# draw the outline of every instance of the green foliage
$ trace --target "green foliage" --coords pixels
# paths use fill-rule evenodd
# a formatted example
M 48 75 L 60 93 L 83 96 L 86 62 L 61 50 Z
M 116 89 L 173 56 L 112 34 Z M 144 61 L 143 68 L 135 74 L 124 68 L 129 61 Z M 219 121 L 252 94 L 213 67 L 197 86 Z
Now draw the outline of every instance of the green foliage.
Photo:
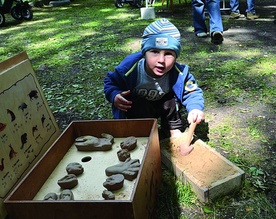
M 179 217 L 184 219 L 185 218 L 185 211 L 183 215 L 182 214 L 182 209 L 188 207 L 192 207 L 197 204 L 197 198 L 193 191 L 192 192 L 190 184 L 183 184 L 183 182 L 179 179 L 181 178 L 177 178 L 172 174 L 173 173 L 166 170 L 163 170 L 163 176 L 162 178 L 163 182 L 158 196 L 157 199 L 158 200 L 157 205 L 156 212 L 157 210 L 160 219 L 174 218 L 178 218 Z M 178 216 L 181 215 L 183 216 Z
M 213 212 L 210 207 L 204 206 L 203 207 L 203 211 L 208 214 L 213 213 Z
M 267 180 L 266 175 L 264 171 L 258 168 L 251 166 L 253 167 L 250 167 L 248 172 L 251 177 L 251 179 L 250 179 L 254 187 L 259 190 L 263 190 L 264 191 L 268 189 L 267 182 Z

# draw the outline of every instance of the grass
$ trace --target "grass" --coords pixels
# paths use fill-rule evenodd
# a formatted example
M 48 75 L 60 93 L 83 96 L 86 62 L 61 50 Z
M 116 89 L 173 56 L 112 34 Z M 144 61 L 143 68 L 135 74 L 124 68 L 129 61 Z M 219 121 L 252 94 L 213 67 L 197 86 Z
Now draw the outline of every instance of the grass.
M 163 183 L 158 197 L 157 218 L 272 218 L 275 214 L 275 203 L 272 196 L 268 196 L 268 191 L 275 191 L 275 182 L 273 177 L 275 160 L 274 156 L 275 138 L 271 137 L 276 106 L 275 71 L 276 65 L 275 46 L 273 41 L 250 38 L 243 41 L 229 41 L 220 46 L 211 45 L 209 39 L 200 41 L 194 39 L 190 7 L 181 5 L 171 14 L 159 1 L 155 4 L 157 16 L 166 16 L 179 28 L 182 34 L 183 51 L 179 58 L 179 62 L 188 64 L 204 91 L 206 102 L 206 115 L 209 127 L 209 145 L 217 149 L 230 160 L 243 169 L 246 173 L 245 183 L 241 191 L 206 204 L 198 202 L 189 185 L 183 185 L 167 170 L 163 169 Z M 62 130 L 73 118 L 84 119 L 112 119 L 110 104 L 105 100 L 103 92 L 103 79 L 107 71 L 112 70 L 127 54 L 140 50 L 140 39 L 143 29 L 152 21 L 140 19 L 140 10 L 126 5 L 121 9 L 116 9 L 112 1 L 107 0 L 95 1 L 74 0 L 70 5 L 62 7 L 53 7 L 33 8 L 34 14 L 33 21 L 18 23 L 6 14 L 7 26 L 2 28 L 0 34 L 0 62 L 22 51 L 26 51 L 30 59 L 46 98 L 55 116 L 66 119 L 66 123 L 61 125 Z M 224 26 L 232 28 L 246 24 L 224 19 Z M 262 29 L 262 22 L 255 22 L 253 27 Z M 258 105 L 259 112 L 255 112 Z M 221 114 L 222 118 L 216 119 Z M 227 109 L 233 111 L 228 113 Z M 251 116 L 245 120 L 247 115 Z

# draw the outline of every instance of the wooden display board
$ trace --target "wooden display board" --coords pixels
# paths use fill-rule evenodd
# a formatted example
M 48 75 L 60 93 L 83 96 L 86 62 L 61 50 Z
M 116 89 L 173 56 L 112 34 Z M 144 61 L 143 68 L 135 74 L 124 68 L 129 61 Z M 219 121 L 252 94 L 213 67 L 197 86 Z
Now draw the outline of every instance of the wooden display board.
M 23 52 L 13 57 L 0 63 L 0 151 L 0 219 L 5 218 L 6 212 L 4 208 L 3 201 L 12 189 L 23 177 L 58 137 L 60 135 L 60 131 L 57 125 L 50 109 L 46 101 L 31 64 L 26 53 Z

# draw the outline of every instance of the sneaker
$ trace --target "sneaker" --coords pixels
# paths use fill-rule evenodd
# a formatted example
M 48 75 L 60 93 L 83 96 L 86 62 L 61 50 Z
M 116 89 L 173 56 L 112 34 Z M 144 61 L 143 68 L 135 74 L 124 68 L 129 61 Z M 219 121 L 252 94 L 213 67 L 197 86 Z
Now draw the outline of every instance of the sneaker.
M 245 15 L 243 14 L 238 13 L 240 12 L 231 12 L 230 16 L 229 17 L 230 19 L 234 19 L 245 18 Z
M 217 45 L 222 43 L 223 39 L 223 35 L 222 32 L 218 31 L 214 31 L 213 33 L 212 31 L 211 38 L 211 42 Z
M 230 19 L 236 19 L 240 18 L 241 14 L 238 12 L 231 12 L 230 17 Z
M 249 20 L 253 20 L 258 18 L 259 16 L 250 12 L 247 12 L 247 14 L 246 18 Z
M 201 33 L 197 33 L 196 36 L 200 38 L 204 38 L 208 36 L 208 34 L 204 32 L 199 32 Z

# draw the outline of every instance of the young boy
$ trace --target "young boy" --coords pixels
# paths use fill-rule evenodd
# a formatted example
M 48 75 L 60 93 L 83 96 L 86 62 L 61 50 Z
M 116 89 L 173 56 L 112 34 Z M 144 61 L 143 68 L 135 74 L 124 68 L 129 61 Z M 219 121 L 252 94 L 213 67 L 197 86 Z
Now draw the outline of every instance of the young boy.
M 128 56 L 115 68 L 114 72 L 108 72 L 104 82 L 104 92 L 108 101 L 112 103 L 112 110 L 114 119 L 153 118 L 161 118 L 161 130 L 170 132 L 171 138 L 180 135 L 184 128 L 178 108 L 178 104 L 185 106 L 188 113 L 187 119 L 189 123 L 200 123 L 204 118 L 203 110 L 204 106 L 203 91 L 198 87 L 193 75 L 188 71 L 188 66 L 177 63 L 176 60 L 180 53 L 181 48 L 180 41 L 180 32 L 168 19 L 163 18 L 152 23 L 145 28 L 142 39 L 141 51 Z

